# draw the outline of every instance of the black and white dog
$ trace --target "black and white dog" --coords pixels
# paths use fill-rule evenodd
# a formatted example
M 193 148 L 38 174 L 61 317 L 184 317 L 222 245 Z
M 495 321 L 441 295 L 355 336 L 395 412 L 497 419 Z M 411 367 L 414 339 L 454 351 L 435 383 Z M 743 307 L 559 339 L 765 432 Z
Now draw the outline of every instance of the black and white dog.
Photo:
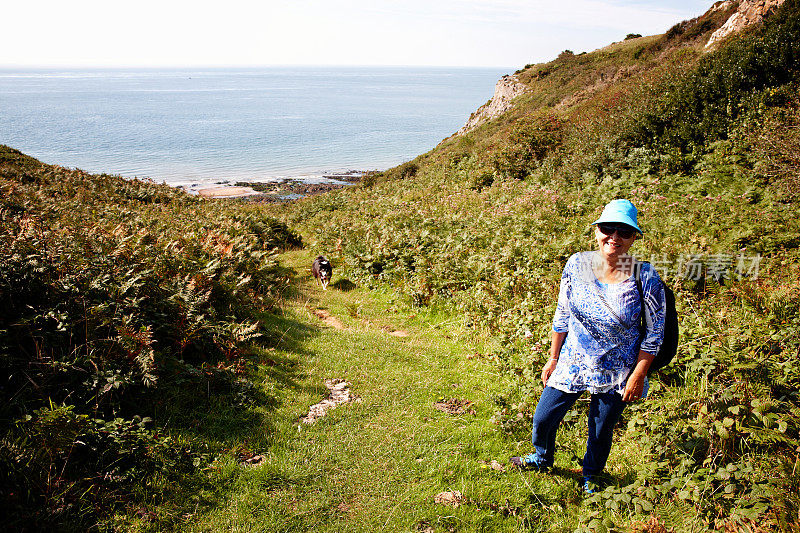
M 312 273 L 314 277 L 324 290 L 326 290 L 332 276 L 332 266 L 326 257 L 319 255 L 314 261 L 312 265 Z

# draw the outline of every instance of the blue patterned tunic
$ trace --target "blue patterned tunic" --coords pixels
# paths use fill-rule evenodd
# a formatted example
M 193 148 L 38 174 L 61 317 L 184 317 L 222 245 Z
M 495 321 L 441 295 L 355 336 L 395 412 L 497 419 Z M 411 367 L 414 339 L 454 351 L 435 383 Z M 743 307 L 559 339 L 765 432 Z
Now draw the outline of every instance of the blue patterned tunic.
M 594 275 L 591 264 L 595 251 L 575 253 L 567 262 L 561 279 L 558 303 L 553 322 L 554 332 L 567 332 L 555 370 L 548 380 L 547 385 L 565 392 L 588 391 L 593 394 L 614 390 L 622 394 L 629 374 L 637 362 L 639 349 L 655 355 L 663 340 L 665 313 L 665 298 L 663 286 L 655 269 L 649 263 L 641 263 L 640 277 L 646 311 L 645 315 L 646 333 L 640 347 L 640 325 L 641 301 L 634 275 L 617 284 L 602 283 Z M 648 385 L 645 380 L 645 393 Z

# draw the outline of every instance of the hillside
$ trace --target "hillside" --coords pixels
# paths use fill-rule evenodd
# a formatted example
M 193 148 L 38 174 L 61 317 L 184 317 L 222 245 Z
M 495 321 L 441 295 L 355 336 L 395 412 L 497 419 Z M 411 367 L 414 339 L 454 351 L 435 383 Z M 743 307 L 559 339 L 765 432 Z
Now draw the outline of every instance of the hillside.
M 682 335 L 677 363 L 660 374 L 656 393 L 645 408 L 632 411 L 620 433 L 621 446 L 639 449 L 643 461 L 598 500 L 604 519 L 618 525 L 650 520 L 675 523 L 676 514 L 692 517 L 678 527 L 780 529 L 797 522 L 797 467 L 800 298 L 800 257 L 798 91 L 800 5 L 789 0 L 767 17 L 707 47 L 709 40 L 742 7 L 739 2 L 718 3 L 706 15 L 678 24 L 661 36 L 631 38 L 587 54 L 563 53 L 547 64 L 529 65 L 512 76 L 523 88 L 506 112 L 447 139 L 435 149 L 371 179 L 360 189 L 302 201 L 271 213 L 308 234 L 309 246 L 333 255 L 346 276 L 362 285 L 388 291 L 409 308 L 453 313 L 459 324 L 496 343 L 491 357 L 506 381 L 505 392 L 495 396 L 497 429 L 506 432 L 511 443 L 525 440 L 540 387 L 537 376 L 544 361 L 559 276 L 567 256 L 592 247 L 588 226 L 608 200 L 623 196 L 638 206 L 646 237 L 635 245 L 634 254 L 653 263 L 677 293 Z M 636 506 L 629 499 L 644 489 L 652 505 Z
M 201 486 L 205 477 L 197 469 L 227 442 L 223 428 L 244 421 L 241 406 L 265 398 L 243 374 L 250 357 L 260 354 L 254 340 L 266 342 L 280 332 L 265 323 L 286 289 L 289 272 L 276 262 L 277 251 L 302 244 L 285 225 L 241 205 L 208 204 L 170 187 L 43 164 L 8 147 L 0 146 L 0 399 L 0 508 L 8 530 L 40 530 L 47 528 L 69 531 L 95 529 L 114 511 L 149 499 L 142 494 L 153 494 L 158 503 L 176 498 L 173 483 Z
M 200 200 L 164 186 L 43 164 L 11 148 L 0 145 L 0 506 L 9 530 L 265 531 L 796 531 L 800 520 L 800 155 L 800 1 L 788 0 L 759 19 L 749 7 L 777 2 L 718 2 L 704 16 L 677 24 L 662 36 L 631 37 L 585 55 L 565 51 L 551 62 L 527 66 L 505 79 L 503 105 L 427 153 L 347 189 L 278 205 Z M 653 377 L 650 398 L 625 410 L 601 491 L 589 497 L 580 489 L 577 458 L 586 439 L 585 408 L 574 408 L 564 418 L 554 476 L 504 468 L 508 456 L 529 452 L 532 410 L 542 389 L 539 372 L 546 358 L 559 277 L 569 255 L 592 247 L 590 225 L 608 200 L 627 197 L 637 205 L 645 235 L 631 251 L 654 265 L 676 293 L 682 334 L 676 361 Z M 354 400 L 311 425 L 301 423 L 310 406 L 325 397 L 325 379 L 345 379 Z M 316 288 L 305 269 L 319 252 L 335 261 L 334 282 L 326 293 Z

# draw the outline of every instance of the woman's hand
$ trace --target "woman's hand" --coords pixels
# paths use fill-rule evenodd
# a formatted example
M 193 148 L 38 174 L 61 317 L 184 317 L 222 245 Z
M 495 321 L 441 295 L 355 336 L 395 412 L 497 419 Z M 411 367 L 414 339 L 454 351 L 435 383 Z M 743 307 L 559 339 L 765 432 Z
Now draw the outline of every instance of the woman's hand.
M 542 370 L 541 376 L 543 385 L 547 386 L 547 381 L 555 369 L 557 364 L 557 359 L 550 358 L 545 365 Z
M 625 389 L 624 388 L 622 399 L 625 402 L 632 402 L 641 399 L 644 387 L 644 380 L 646 376 L 646 372 L 642 373 L 635 370 L 633 371 L 628 378 Z
M 644 351 L 640 351 L 636 365 L 627 380 L 625 388 L 621 399 L 626 402 L 631 402 L 636 401 L 642 398 L 644 387 L 644 382 L 651 363 L 653 362 L 654 356 Z

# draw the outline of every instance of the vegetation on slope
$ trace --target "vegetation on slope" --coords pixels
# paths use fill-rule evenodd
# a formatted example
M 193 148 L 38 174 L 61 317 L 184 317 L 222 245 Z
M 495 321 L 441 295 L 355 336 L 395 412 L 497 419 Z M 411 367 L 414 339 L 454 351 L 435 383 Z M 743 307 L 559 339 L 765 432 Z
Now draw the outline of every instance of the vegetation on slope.
M 276 264 L 276 251 L 301 244 L 298 237 L 283 224 L 238 204 L 205 203 L 169 187 L 44 165 L 8 147 L 0 147 L 0 416 L 0 499 L 6 526 L 14 529 L 52 527 L 82 529 L 95 526 L 118 506 L 134 510 L 147 498 L 169 499 L 171 484 L 206 479 L 195 476 L 221 446 L 222 428 L 243 418 L 242 406 L 263 396 L 243 374 L 250 350 L 247 341 L 274 333 L 259 325 L 285 287 L 287 273 Z
M 512 112 L 463 136 L 450 138 L 433 151 L 371 180 L 361 190 L 336 192 L 272 212 L 289 223 L 306 228 L 314 245 L 331 253 L 348 276 L 364 285 L 391 288 L 406 305 L 447 310 L 462 315 L 462 324 L 498 339 L 493 358 L 505 377 L 508 390 L 496 396 L 498 426 L 514 441 L 524 439 L 541 385 L 537 377 L 544 360 L 560 271 L 569 254 L 592 247 L 588 226 L 608 200 L 626 196 L 639 207 L 646 234 L 634 247 L 638 257 L 651 260 L 678 293 L 682 337 L 677 362 L 658 376 L 651 401 L 628 410 L 618 440 L 620 449 L 638 449 L 637 459 L 614 474 L 611 485 L 596 497 L 598 523 L 623 525 L 649 518 L 711 528 L 755 527 L 785 529 L 798 520 L 797 448 L 800 413 L 800 218 L 797 207 L 798 71 L 800 56 L 800 5 L 788 0 L 774 17 L 710 54 L 698 49 L 718 23 L 703 18 L 677 26 L 663 37 L 629 40 L 583 56 L 564 54 L 549 65 L 528 67 L 522 74 L 534 87 Z M 589 86 L 588 80 L 606 67 L 625 74 Z M 569 95 L 560 92 L 564 81 L 575 78 L 582 88 Z M 566 420 L 567 431 L 582 424 L 577 410 Z M 547 80 L 559 72 L 558 84 Z

